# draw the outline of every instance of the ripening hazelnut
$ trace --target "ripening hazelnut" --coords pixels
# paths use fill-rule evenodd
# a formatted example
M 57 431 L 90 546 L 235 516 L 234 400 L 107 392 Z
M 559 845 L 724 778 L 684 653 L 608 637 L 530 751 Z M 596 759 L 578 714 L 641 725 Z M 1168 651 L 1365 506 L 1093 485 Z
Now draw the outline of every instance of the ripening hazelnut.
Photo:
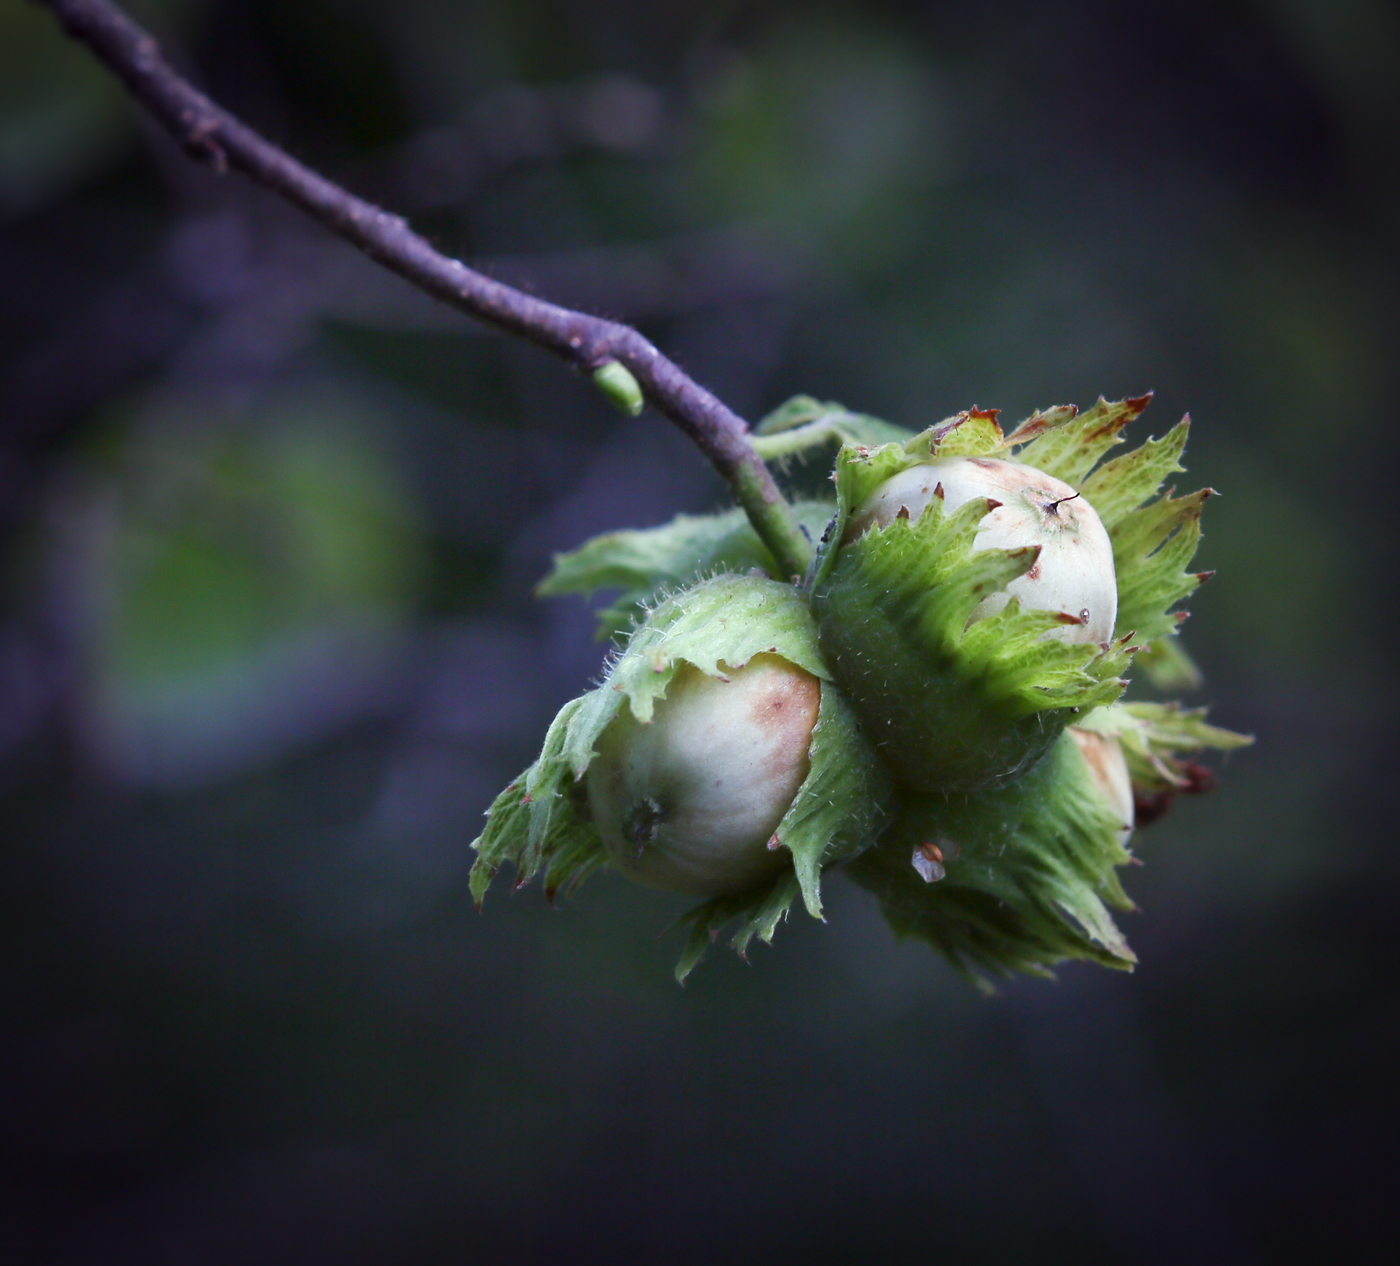
M 1118 834 L 1120 844 L 1126 845 L 1133 832 L 1135 820 L 1134 794 L 1128 766 L 1119 741 L 1114 737 L 1071 726 L 1067 730 L 1086 762 L 1094 785 L 1101 794 L 1106 808 L 1113 813 L 1121 824 Z
M 636 881 L 652 887 L 706 897 L 742 892 L 791 864 L 788 852 L 779 849 L 773 835 L 808 774 L 810 746 L 822 692 L 818 678 L 777 655 L 759 654 L 721 680 L 689 664 L 681 667 L 646 725 L 624 707 L 602 736 L 587 775 L 587 795 L 592 816 L 613 866 Z
M 1076 619 L 1046 634 L 1069 642 L 1106 643 L 1111 639 L 1118 610 L 1112 544 L 1095 510 L 1074 488 L 1029 466 L 1005 459 L 957 457 L 911 467 L 887 479 L 853 513 L 843 540 L 851 541 L 874 526 L 887 527 L 903 511 L 914 521 L 940 495 L 946 514 L 981 496 L 998 503 L 982 520 L 973 548 L 1007 550 L 1038 545 L 1039 557 L 1028 571 L 982 601 L 971 614 L 969 624 L 1001 610 L 1014 594 L 1023 609 L 1064 613 Z
M 1110 701 L 1123 687 L 1111 649 L 1118 606 L 1112 543 L 1097 513 L 1071 485 L 1022 463 L 985 457 L 952 457 L 911 464 L 876 482 L 857 501 L 812 591 L 822 653 L 877 749 L 916 794 L 966 794 L 1018 778 L 1045 755 L 1075 711 Z M 1014 598 L 1023 618 L 992 621 Z M 856 472 L 866 457 L 857 452 L 843 469 Z

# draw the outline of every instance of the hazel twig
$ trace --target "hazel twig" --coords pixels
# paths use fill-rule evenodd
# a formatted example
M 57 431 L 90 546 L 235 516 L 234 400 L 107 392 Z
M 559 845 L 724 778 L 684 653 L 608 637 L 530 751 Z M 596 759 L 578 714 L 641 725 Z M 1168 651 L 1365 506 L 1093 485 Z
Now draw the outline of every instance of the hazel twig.
M 166 61 L 153 37 L 108 0 L 37 0 L 51 10 L 68 34 L 88 47 L 175 138 L 189 156 L 222 171 L 232 167 L 278 193 L 375 260 L 430 295 L 489 324 L 543 347 L 591 377 L 606 366 L 619 365 L 635 378 L 643 396 L 689 437 L 727 483 L 787 578 L 804 573 L 813 548 L 749 438 L 747 424 L 631 327 L 552 304 L 492 279 L 439 252 L 401 218 L 348 192 L 274 145 L 195 88 Z

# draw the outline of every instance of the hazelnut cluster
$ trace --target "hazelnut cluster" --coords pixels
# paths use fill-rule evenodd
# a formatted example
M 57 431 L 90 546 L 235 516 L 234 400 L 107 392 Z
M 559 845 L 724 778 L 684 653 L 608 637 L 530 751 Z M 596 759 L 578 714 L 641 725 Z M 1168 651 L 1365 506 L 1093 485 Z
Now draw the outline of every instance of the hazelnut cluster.
M 550 899 L 605 865 L 642 884 L 699 898 L 677 974 L 682 980 L 726 924 L 741 955 L 755 936 L 768 942 L 796 899 L 819 918 L 822 872 L 838 867 L 875 895 L 895 932 L 921 938 L 969 975 L 1041 972 L 1069 957 L 1129 968 L 1135 960 L 1109 909 L 1131 909 L 1116 869 L 1129 861 L 1136 802 L 1159 806 L 1204 782 L 1181 753 L 1248 743 L 1176 704 L 1121 701 L 1134 662 L 1158 689 L 1191 684 L 1196 671 L 1176 640 L 1183 602 L 1208 574 L 1189 571 L 1208 488 L 1182 498 L 1161 487 L 1179 466 L 1189 424 L 1110 459 L 1123 427 L 1146 407 L 1147 398 L 1038 412 L 1007 436 L 993 411 L 969 410 L 917 434 L 801 397 L 760 426 L 755 446 L 778 459 L 837 444 L 834 502 L 797 502 L 799 518 L 822 543 L 802 583 L 787 582 L 739 511 L 677 519 L 656 529 L 610 532 L 557 559 L 542 593 L 623 591 L 602 617 L 602 631 L 620 642 L 601 684 L 560 711 L 538 760 L 496 799 L 476 848 L 471 887 L 479 902 L 502 862 L 510 861 L 521 884 L 540 873 Z

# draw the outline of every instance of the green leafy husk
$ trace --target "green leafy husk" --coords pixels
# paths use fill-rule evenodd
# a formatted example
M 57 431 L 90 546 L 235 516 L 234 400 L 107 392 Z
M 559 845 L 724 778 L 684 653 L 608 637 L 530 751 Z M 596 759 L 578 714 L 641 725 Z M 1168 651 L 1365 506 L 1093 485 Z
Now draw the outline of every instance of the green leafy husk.
M 596 536 L 574 550 L 555 555 L 552 569 L 536 588 L 541 596 L 581 593 L 590 596 L 598 590 L 616 588 L 622 593 L 598 615 L 597 640 L 623 636 L 661 598 L 708 575 L 725 572 L 740 574 L 756 570 L 774 579 L 782 579 L 779 566 L 750 525 L 743 510 L 738 508 L 706 516 L 679 515 L 664 525 L 648 529 L 621 530 Z M 799 501 L 794 506 L 799 522 L 815 540 L 836 511 L 833 502 Z
M 682 918 L 693 931 L 676 973 L 683 980 L 714 935 L 727 923 L 739 922 L 732 944 L 742 952 L 755 936 L 768 942 L 797 895 L 813 917 L 821 918 L 820 879 L 822 868 L 851 856 L 872 842 L 885 822 L 889 781 L 819 656 L 810 609 L 791 586 L 758 577 L 721 575 L 664 600 L 636 630 L 598 688 L 564 706 L 550 728 L 540 758 L 498 797 L 474 846 L 478 855 L 469 881 L 478 905 L 503 862 L 514 865 L 518 888 L 542 872 L 547 895 L 572 890 L 608 859 L 580 786 L 595 755 L 599 739 L 623 707 L 645 725 L 682 664 L 720 678 L 762 653 L 776 653 L 821 680 L 821 696 L 810 748 L 811 770 L 775 831 L 780 844 L 791 856 L 792 866 L 747 893 L 718 895 Z
M 1007 976 L 1017 972 L 1045 975 L 1061 960 L 1085 959 L 1118 969 L 1132 969 L 1135 959 L 1108 908 L 1133 909 L 1114 872 L 1132 857 L 1119 839 L 1121 824 L 1069 733 L 1062 733 L 1045 759 L 1014 783 L 971 795 L 906 802 L 897 821 L 877 845 L 844 868 L 847 874 L 879 899 L 882 912 L 897 936 L 922 939 L 968 977 Z M 932 867 L 925 852 L 922 874 L 912 859 L 925 846 L 936 846 L 943 860 Z
M 479 902 L 501 862 L 512 861 L 520 884 L 542 873 L 547 895 L 570 891 L 607 860 L 580 789 L 597 741 L 621 707 L 648 718 L 680 663 L 718 674 L 774 647 L 823 682 L 810 774 L 778 830 L 794 864 L 753 891 L 705 900 L 678 922 L 690 932 L 676 974 L 682 980 L 727 924 L 741 956 L 756 937 L 768 942 L 798 896 L 820 918 L 820 872 L 835 861 L 877 896 L 895 932 L 925 940 L 969 976 L 1045 973 L 1057 962 L 1078 957 L 1125 969 L 1134 960 L 1109 910 L 1131 908 L 1114 871 L 1131 857 L 1121 841 L 1121 823 L 1064 727 L 1071 725 L 1113 737 L 1124 752 L 1142 813 L 1156 812 L 1179 791 L 1202 789 L 1209 773 L 1181 756 L 1205 748 L 1228 750 L 1251 740 L 1205 723 L 1205 712 L 1176 705 L 1116 702 L 1128 662 L 1160 688 L 1193 689 L 1201 677 L 1175 635 L 1184 614 L 1176 609 L 1206 576 L 1186 571 L 1199 539 L 1199 515 L 1210 489 L 1179 498 L 1162 486 L 1180 468 L 1189 422 L 1128 452 L 1109 456 L 1149 398 L 1045 409 L 1005 435 L 994 410 L 967 410 L 918 434 L 810 397 L 796 397 L 759 424 L 755 447 L 776 461 L 837 447 L 837 502 L 798 502 L 799 519 L 824 544 L 806 584 L 822 622 L 820 655 L 802 597 L 759 576 L 722 575 L 696 585 L 713 572 L 757 572 L 778 580 L 780 570 L 738 510 L 601 536 L 557 558 L 539 593 L 622 591 L 600 617 L 599 637 L 633 635 L 601 687 L 564 708 L 549 731 L 541 757 L 496 800 L 478 847 L 471 885 Z M 1094 505 L 1113 543 L 1120 609 L 1113 642 L 1104 649 L 1044 639 L 1058 617 L 1008 606 L 968 628 L 972 608 L 1033 565 L 1034 551 L 971 551 L 985 501 L 945 516 L 939 503 L 914 523 L 904 519 L 842 545 L 848 516 L 883 480 L 910 466 L 950 456 L 1010 457 L 1072 484 Z M 861 708 L 865 728 L 903 777 L 899 800 L 824 664 L 837 666 L 846 696 L 876 701 Z M 911 856 L 924 843 L 941 848 L 943 877 L 926 883 Z M 897 741 L 925 725 L 929 711 L 941 717 L 929 762 L 926 742 Z M 990 764 L 1000 772 L 990 780 L 967 771 Z M 832 623 L 834 591 L 846 619 Z
M 812 594 L 824 652 L 876 745 L 915 794 L 973 790 L 1015 779 L 1044 755 L 1076 709 L 1086 710 L 1115 700 L 1125 686 L 1119 675 L 1129 661 L 1123 642 L 1105 648 L 1044 638 L 1062 619 L 1054 613 L 1022 610 L 1014 600 L 996 614 L 968 626 L 971 611 L 990 593 L 1000 590 L 1035 563 L 1036 550 L 973 550 L 973 543 L 988 504 L 979 498 L 948 515 L 936 499 L 917 520 L 903 518 L 862 535 L 837 551 L 834 566 L 820 572 Z M 880 459 L 881 466 L 892 466 L 899 456 L 881 449 L 869 458 L 843 449 L 837 487 L 867 482 L 860 465 Z M 843 507 L 864 499 L 842 493 Z M 871 477 L 872 489 L 885 477 Z
M 1199 684 L 1199 672 L 1178 645 L 1165 644 L 1186 615 L 1173 609 L 1211 575 L 1184 571 L 1198 546 L 1200 510 L 1213 491 L 1206 488 L 1182 498 L 1173 498 L 1171 489 L 1159 496 L 1166 478 L 1185 469 L 1179 463 L 1189 435 L 1189 419 L 1184 419 L 1160 440 L 1150 438 L 1136 449 L 1097 465 L 1110 447 L 1122 442 L 1121 430 L 1148 406 L 1150 395 L 1111 404 L 1101 399 L 1094 407 L 1064 423 L 1052 425 L 1014 453 L 1014 459 L 1047 472 L 1079 489 L 1098 513 L 1112 540 L 1119 595 L 1116 635 L 1157 648 L 1142 666 L 1154 683 L 1164 688 L 1188 688 Z M 1015 433 L 1007 441 L 1008 449 L 1016 447 Z M 1034 418 L 1016 434 L 1024 434 Z
M 1207 724 L 1207 708 L 1187 709 L 1175 702 L 1167 703 L 1132 701 L 1097 710 L 1076 724 L 1083 728 L 1117 739 L 1123 751 L 1136 793 L 1140 795 L 1169 794 L 1193 788 L 1197 779 L 1194 766 L 1179 759 L 1181 753 L 1206 750 L 1231 751 L 1253 744 L 1253 737 Z
M 1037 413 L 1005 436 L 994 410 L 968 410 L 900 443 L 843 445 L 836 460 L 837 514 L 815 563 L 812 590 L 825 655 L 880 750 L 917 795 L 936 790 L 966 792 L 1012 780 L 1040 759 L 1075 715 L 1110 702 L 1121 692 L 1133 651 L 1156 644 L 1146 668 L 1155 680 L 1177 685 L 1190 678 L 1191 661 L 1169 642 L 1184 614 L 1172 609 L 1205 578 L 1185 571 L 1199 538 L 1199 513 L 1209 489 L 1181 498 L 1158 494 L 1166 477 L 1177 470 L 1189 423 L 1122 456 L 1099 464 L 1150 397 L 1109 403 L 1103 400 L 1082 414 L 1067 405 Z M 880 485 L 902 470 L 951 456 L 1011 457 L 1075 486 L 1097 510 L 1113 545 L 1120 609 L 1113 643 L 1103 648 L 1044 639 L 1058 617 L 1007 606 L 1000 616 L 965 626 L 973 607 L 1034 565 L 1035 551 L 971 550 L 986 502 L 971 503 L 949 517 L 935 501 L 914 523 L 902 519 L 844 542 L 849 515 Z

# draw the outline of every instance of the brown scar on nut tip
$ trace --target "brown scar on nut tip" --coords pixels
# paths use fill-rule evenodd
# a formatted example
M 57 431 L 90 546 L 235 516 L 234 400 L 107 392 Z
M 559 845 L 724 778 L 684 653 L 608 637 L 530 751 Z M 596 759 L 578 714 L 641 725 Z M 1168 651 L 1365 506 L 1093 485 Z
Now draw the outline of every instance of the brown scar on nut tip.
M 1195 573 L 1195 577 L 1199 583 L 1204 583 L 1213 578 L 1216 574 L 1215 568 L 1201 572 Z
M 935 486 L 933 495 L 940 500 L 945 499 L 945 492 L 942 483 L 938 482 Z
M 896 519 L 908 520 L 910 517 L 909 507 L 905 505 L 901 505 L 895 516 Z
M 1034 581 L 1040 578 L 1041 574 L 1041 566 L 1037 560 L 1025 574 L 1026 579 Z
M 1075 500 L 1082 496 L 1081 492 L 1077 491 L 1069 496 L 1050 500 L 1046 507 L 1048 513 L 1058 515 L 1058 507 L 1062 504 Z
M 990 497 L 985 499 L 986 507 L 986 512 L 990 513 L 1002 507 L 1003 503 Z
M 989 419 L 994 421 L 999 417 L 1000 409 L 990 409 L 982 410 L 975 405 L 969 410 L 968 417 L 972 419 Z
M 522 806 L 532 803 L 532 796 L 527 793 L 521 799 L 518 803 Z
M 1053 617 L 1057 623 L 1064 625 L 1080 625 L 1086 622 L 1078 616 L 1067 612 L 1056 612 Z
M 936 843 L 930 842 L 925 842 L 920 845 L 920 850 L 926 858 L 932 861 L 941 862 L 945 859 L 942 850 Z
M 781 842 L 777 834 L 775 832 L 767 842 L 767 847 L 769 851 L 776 850 L 781 846 Z
M 1139 397 L 1129 399 L 1125 401 L 1126 406 L 1133 411 L 1134 416 L 1141 413 L 1147 408 L 1154 396 L 1154 392 L 1150 391 Z

